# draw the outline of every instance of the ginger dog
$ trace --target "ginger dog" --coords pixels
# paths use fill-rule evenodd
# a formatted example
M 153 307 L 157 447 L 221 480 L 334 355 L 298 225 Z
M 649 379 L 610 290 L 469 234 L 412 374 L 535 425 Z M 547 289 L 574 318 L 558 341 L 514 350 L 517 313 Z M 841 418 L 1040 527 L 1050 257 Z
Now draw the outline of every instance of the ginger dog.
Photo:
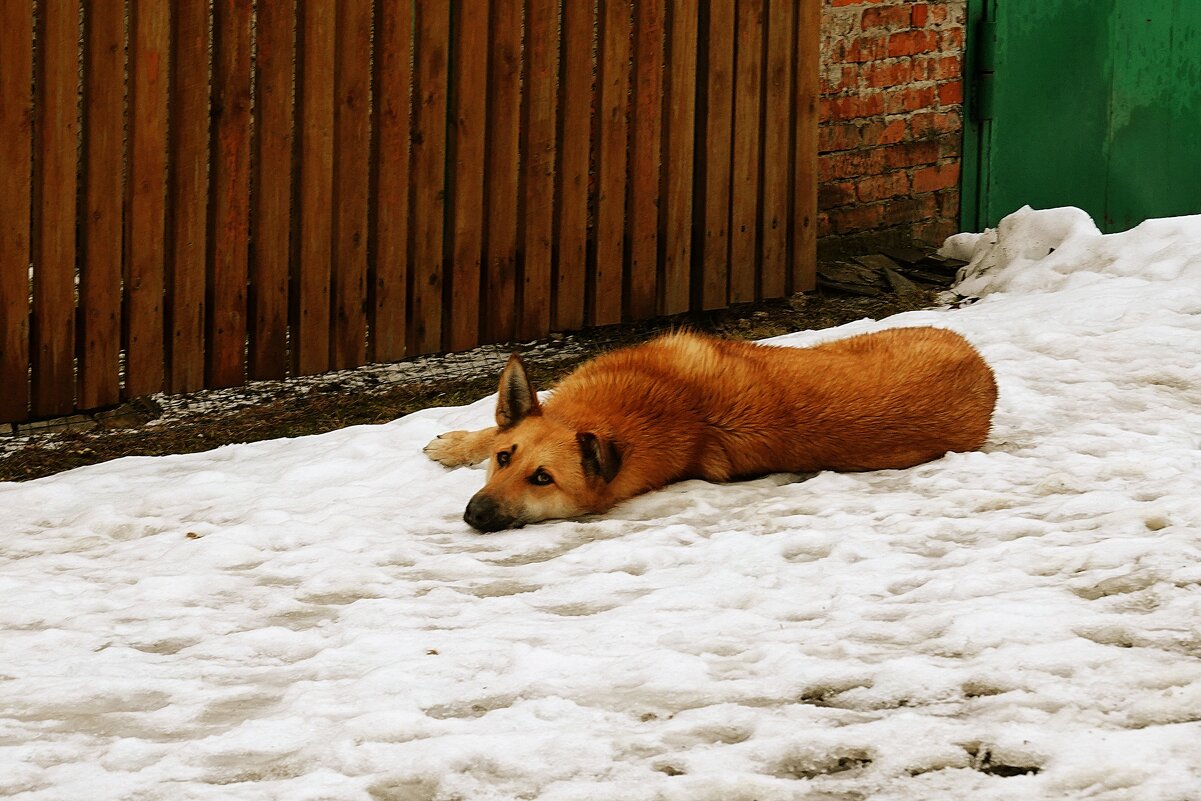
M 719 482 L 777 472 L 856 471 L 909 467 L 957 451 L 980 449 L 989 432 L 997 391 L 992 371 L 966 339 L 948 330 L 927 327 L 892 329 L 805 348 L 768 346 L 679 332 L 594 358 L 564 379 L 545 403 L 540 403 L 519 357 L 513 355 L 500 376 L 495 428 L 444 433 L 424 448 L 427 456 L 451 468 L 489 460 L 486 485 L 468 503 L 463 520 L 480 531 L 491 532 L 543 520 L 604 512 L 622 500 L 690 477 Z

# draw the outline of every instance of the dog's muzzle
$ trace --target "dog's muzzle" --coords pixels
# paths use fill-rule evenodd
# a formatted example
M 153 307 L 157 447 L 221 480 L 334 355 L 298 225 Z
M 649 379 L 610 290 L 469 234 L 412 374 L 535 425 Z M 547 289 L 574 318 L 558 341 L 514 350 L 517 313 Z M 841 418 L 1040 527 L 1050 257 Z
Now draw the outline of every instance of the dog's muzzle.
M 477 493 L 469 502 L 463 517 L 464 521 L 474 528 L 482 532 L 489 533 L 512 527 L 515 521 L 514 517 L 504 514 L 499 504 L 492 498 L 481 493 Z

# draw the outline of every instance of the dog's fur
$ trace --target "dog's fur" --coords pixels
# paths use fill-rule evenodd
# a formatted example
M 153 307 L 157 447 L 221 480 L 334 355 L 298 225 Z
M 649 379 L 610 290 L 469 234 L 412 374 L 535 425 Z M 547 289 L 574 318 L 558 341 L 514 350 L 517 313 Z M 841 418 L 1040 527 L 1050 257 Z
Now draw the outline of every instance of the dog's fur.
M 469 501 L 464 520 L 481 531 L 494 531 L 541 520 L 601 512 L 632 496 L 687 478 L 724 481 L 776 472 L 855 471 L 910 467 L 954 451 L 978 450 L 988 435 L 997 394 L 993 372 L 966 339 L 945 329 L 895 328 L 806 348 L 774 347 L 678 332 L 588 361 L 562 381 L 545 404 L 540 403 L 518 356 L 511 357 L 501 376 L 494 429 L 449 432 L 429 443 L 424 452 L 446 466 L 469 465 L 490 458 L 486 486 Z

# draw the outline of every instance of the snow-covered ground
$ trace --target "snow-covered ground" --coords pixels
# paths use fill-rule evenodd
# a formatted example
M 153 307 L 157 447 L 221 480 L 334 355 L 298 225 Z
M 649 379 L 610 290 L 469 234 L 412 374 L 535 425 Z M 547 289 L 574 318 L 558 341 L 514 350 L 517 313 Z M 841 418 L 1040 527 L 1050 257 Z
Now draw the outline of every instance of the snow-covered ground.
M 962 310 L 921 312 L 776 340 L 794 346 L 886 326 L 934 324 L 964 332 L 996 369 L 1001 392 L 993 433 L 983 453 L 958 454 L 906 471 L 778 477 L 722 486 L 690 481 L 631 501 L 603 517 L 480 536 L 459 518 L 483 473 L 447 470 L 425 459 L 420 447 L 444 429 L 487 424 L 492 402 L 421 412 L 389 424 L 166 458 L 130 458 L 24 484 L 0 484 L 0 795 L 18 799 L 249 799 L 407 801 L 510 799 L 762 801 L 777 799 L 1201 799 L 1201 217 L 1151 221 L 1125 234 L 1102 236 L 1079 210 L 1017 212 L 995 234 L 957 236 L 947 249 L 974 258 L 960 289 L 983 300 Z

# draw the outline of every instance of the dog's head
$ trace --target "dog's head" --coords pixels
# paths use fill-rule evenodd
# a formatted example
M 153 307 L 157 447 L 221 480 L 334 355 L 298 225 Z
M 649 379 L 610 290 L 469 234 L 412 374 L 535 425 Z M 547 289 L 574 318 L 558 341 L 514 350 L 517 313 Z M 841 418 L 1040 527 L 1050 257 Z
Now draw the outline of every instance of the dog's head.
M 501 375 L 496 413 L 498 429 L 489 463 L 487 483 L 469 502 L 464 517 L 467 523 L 480 531 L 491 532 L 548 519 L 573 517 L 607 509 L 606 488 L 621 467 L 621 451 L 615 443 L 592 432 L 580 431 L 543 415 L 538 399 L 519 357 L 512 356 Z

